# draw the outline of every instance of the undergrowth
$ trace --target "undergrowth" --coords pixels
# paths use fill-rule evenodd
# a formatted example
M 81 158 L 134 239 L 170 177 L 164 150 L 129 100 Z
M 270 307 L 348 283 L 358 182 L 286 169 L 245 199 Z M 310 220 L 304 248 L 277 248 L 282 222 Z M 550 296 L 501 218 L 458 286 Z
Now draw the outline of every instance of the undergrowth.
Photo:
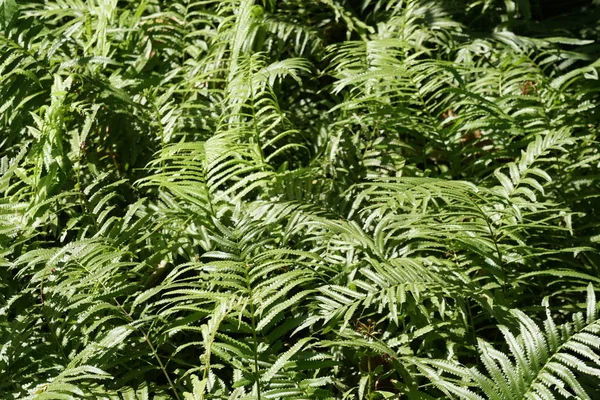
M 598 1 L 582 2 L 565 15 L 552 17 L 543 2 L 522 0 L 322 0 L 34 1 L 0 0 L 0 394 L 7 399 L 473 399 L 593 399 L 600 393 L 600 322 L 595 293 L 600 286 L 600 194 Z

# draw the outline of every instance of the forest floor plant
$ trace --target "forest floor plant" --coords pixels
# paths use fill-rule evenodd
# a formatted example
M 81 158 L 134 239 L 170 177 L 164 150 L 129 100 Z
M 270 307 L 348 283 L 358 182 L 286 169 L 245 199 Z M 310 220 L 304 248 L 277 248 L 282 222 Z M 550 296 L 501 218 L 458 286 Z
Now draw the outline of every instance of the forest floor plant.
M 595 295 L 600 286 L 600 110 L 600 2 L 583 0 L 559 16 L 552 2 L 520 0 L 142 0 L 0 0 L 0 398 L 5 399 L 491 399 L 597 399 L 600 392 L 600 316 Z

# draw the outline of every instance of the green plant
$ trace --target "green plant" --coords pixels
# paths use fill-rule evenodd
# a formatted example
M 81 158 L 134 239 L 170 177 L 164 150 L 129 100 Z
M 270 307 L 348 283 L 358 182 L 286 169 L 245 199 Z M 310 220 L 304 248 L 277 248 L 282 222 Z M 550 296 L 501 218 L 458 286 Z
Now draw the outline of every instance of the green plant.
M 0 392 L 7 398 L 56 399 L 140 399 L 397 398 L 534 399 L 592 398 L 598 390 L 600 336 L 594 288 L 600 283 L 598 101 L 597 18 L 598 4 L 562 17 L 560 32 L 542 13 L 540 2 L 517 1 L 335 0 L 277 2 L 272 0 L 176 1 L 57 0 L 20 2 L 0 0 L 0 308 Z

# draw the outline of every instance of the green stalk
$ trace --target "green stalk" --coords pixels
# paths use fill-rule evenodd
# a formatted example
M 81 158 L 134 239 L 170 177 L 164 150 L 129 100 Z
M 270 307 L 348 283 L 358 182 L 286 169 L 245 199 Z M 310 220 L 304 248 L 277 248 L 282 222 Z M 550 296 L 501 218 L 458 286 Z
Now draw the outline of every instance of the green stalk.
M 253 302 L 252 295 L 252 290 L 248 271 L 250 267 L 248 263 L 246 263 L 246 279 L 247 289 L 249 296 L 250 301 L 251 323 L 253 339 L 253 346 L 254 368 L 254 372 L 256 384 L 257 394 L 257 400 L 261 400 L 260 372 L 259 368 L 258 359 L 258 339 L 256 331 L 255 307 Z

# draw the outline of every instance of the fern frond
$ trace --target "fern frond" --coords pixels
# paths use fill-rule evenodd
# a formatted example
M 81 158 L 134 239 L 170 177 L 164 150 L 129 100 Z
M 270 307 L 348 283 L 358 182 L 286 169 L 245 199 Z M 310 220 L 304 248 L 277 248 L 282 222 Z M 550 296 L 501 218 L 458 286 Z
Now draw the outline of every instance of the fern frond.
M 510 356 L 496 349 L 483 340 L 479 340 L 479 347 L 482 353 L 481 358 L 487 374 L 480 372 L 476 368 L 466 369 L 461 367 L 453 368 L 449 365 L 435 362 L 431 365 L 468 381 L 474 381 L 489 399 L 555 398 L 561 396 L 591 399 L 589 391 L 580 383 L 582 374 L 597 376 L 600 372 L 600 358 L 596 352 L 600 348 L 599 323 L 594 290 L 590 283 L 587 290 L 587 314 L 577 313 L 573 315 L 573 322 L 557 326 L 546 308 L 547 318 L 544 324 L 544 331 L 526 314 L 518 310 L 513 311 L 514 316 L 519 320 L 520 334 L 517 338 L 505 327 L 500 327 L 510 351 Z M 463 389 L 459 386 L 436 382 L 445 379 L 438 375 L 431 382 L 462 398 L 478 398 L 472 391 Z

